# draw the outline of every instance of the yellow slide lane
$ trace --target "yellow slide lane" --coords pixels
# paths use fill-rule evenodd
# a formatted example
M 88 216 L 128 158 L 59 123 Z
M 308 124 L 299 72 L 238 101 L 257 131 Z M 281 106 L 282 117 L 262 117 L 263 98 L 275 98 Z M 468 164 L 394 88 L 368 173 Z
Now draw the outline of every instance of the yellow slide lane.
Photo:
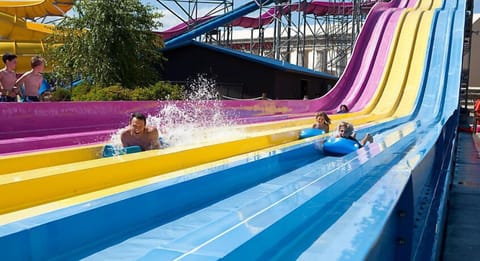
M 15 172 L 32 170 L 73 163 L 84 161 L 93 160 L 101 158 L 102 151 L 104 144 L 94 144 L 96 145 L 81 146 L 69 148 L 55 149 L 38 152 L 18 154 L 6 156 L 0 156 L 0 165 L 3 166 L 0 170 L 0 175 L 7 174 Z M 309 118 L 286 120 L 274 122 L 252 124 L 234 127 L 245 134 L 245 138 L 250 137 L 279 135 L 279 133 L 295 131 L 297 136 L 291 137 L 292 141 L 298 139 L 298 134 L 301 129 L 311 127 L 314 122 L 314 113 Z M 339 114 L 337 115 L 331 115 L 332 126 L 336 126 L 337 122 L 345 119 L 347 114 Z M 185 150 L 193 148 L 192 146 L 179 148 L 175 147 L 174 150 Z M 244 139 L 240 137 L 233 137 L 236 139 Z M 14 164 L 21 161 L 24 164 Z M 167 151 L 171 149 L 165 149 L 162 151 Z M 216 144 L 222 141 L 215 141 Z M 213 145 L 211 144 L 203 144 L 206 145 Z M 245 153 L 251 151 L 247 150 Z
M 298 139 L 298 130 L 296 129 L 270 135 L 266 135 L 195 148 L 186 150 L 167 149 L 163 150 L 156 150 L 110 158 L 106 158 L 60 166 L 2 175 L 0 177 L 0 214 L 60 199 L 149 177 L 230 157 L 289 142 Z
M 310 126 L 313 122 L 313 118 L 299 121 L 296 127 L 283 129 L 281 133 L 274 134 L 207 146 L 183 151 L 168 150 L 150 151 L 113 158 L 92 160 L 88 161 L 68 164 L 21 172 L 17 172 L 0 176 L 0 198 L 7 199 L 1 202 L 0 213 L 6 213 L 69 197 L 142 179 L 177 170 L 200 164 L 222 159 L 295 140 L 300 127 Z M 409 114 L 413 108 L 413 99 L 407 100 L 402 98 L 406 92 L 415 92 L 415 98 L 418 93 L 425 59 L 425 52 L 431 25 L 432 12 L 411 10 L 403 14 L 403 23 L 396 32 L 395 44 L 391 49 L 389 57 L 389 65 L 384 73 L 382 83 L 369 107 L 360 112 L 333 116 L 336 121 L 345 117 L 356 125 L 365 123 L 385 121 L 390 118 Z M 440 1 L 435 1 L 434 7 L 439 6 Z M 402 51 L 402 56 L 396 54 Z
M 306 140 L 297 140 L 295 141 L 265 149 L 253 151 L 253 152 L 203 164 L 166 173 L 162 175 L 153 175 L 147 178 L 140 179 L 119 185 L 107 187 L 103 189 L 93 191 L 85 194 L 75 193 L 75 196 L 64 198 L 60 200 L 52 201 L 48 203 L 34 206 L 29 208 L 24 208 L 17 211 L 0 214 L 0 226 L 6 224 L 23 219 L 67 207 L 114 194 L 152 184 L 168 179 L 180 177 L 190 173 L 193 173 L 222 165 L 249 158 L 261 157 L 265 155 L 271 155 L 272 151 L 284 149 L 293 145 L 302 143 Z

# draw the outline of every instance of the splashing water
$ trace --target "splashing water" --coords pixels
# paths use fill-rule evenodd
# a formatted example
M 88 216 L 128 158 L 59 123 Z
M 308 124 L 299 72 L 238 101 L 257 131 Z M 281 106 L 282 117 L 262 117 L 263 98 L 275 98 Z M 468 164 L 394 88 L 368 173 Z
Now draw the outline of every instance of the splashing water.
M 203 76 L 199 76 L 188 86 L 184 101 L 171 101 L 163 103 L 158 115 L 148 115 L 147 121 L 147 125 L 157 127 L 162 138 L 169 146 L 182 146 L 197 145 L 219 141 L 226 141 L 245 137 L 246 133 L 236 126 L 234 119 L 235 115 L 228 115 L 222 107 L 222 103 L 219 99 L 220 95 L 215 88 L 215 82 Z M 117 148 L 121 148 L 120 134 L 123 129 L 116 132 L 111 138 L 110 142 Z

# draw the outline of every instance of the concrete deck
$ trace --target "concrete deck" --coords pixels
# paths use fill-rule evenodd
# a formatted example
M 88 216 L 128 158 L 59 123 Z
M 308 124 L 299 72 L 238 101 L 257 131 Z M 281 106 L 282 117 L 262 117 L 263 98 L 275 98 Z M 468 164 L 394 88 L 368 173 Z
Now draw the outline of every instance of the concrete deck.
M 480 137 L 466 132 L 459 132 L 455 171 L 453 178 L 449 198 L 448 212 L 443 255 L 443 260 L 447 261 L 460 260 L 479 260 L 480 256 Z

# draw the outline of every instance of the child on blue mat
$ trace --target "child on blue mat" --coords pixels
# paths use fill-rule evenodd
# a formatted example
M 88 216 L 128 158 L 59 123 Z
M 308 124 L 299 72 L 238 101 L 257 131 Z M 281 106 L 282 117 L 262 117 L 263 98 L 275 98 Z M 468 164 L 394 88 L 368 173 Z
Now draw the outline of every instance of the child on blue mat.
M 355 136 L 353 124 L 343 121 L 338 125 L 337 130 L 337 132 L 336 137 L 339 137 L 348 139 L 352 140 L 356 142 L 362 147 L 368 142 L 372 143 L 373 142 L 373 138 L 371 134 L 367 133 L 367 134 L 364 138 L 359 141 L 358 141 Z
M 140 146 L 143 151 L 156 149 L 160 149 L 161 145 L 159 141 L 159 136 L 157 128 L 153 126 L 146 126 L 146 117 L 144 114 L 136 112 L 131 114 L 129 126 L 121 133 L 121 140 L 123 147 Z

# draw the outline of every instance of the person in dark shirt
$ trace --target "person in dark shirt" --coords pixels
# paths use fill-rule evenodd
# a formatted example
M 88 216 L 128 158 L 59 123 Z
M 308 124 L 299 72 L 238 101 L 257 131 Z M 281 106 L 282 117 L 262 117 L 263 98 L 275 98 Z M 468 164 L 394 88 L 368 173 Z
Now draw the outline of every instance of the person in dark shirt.
M 338 109 L 337 113 L 348 113 L 349 111 L 349 109 L 347 105 L 346 104 L 342 104 L 341 106 L 340 104 L 339 111 Z

